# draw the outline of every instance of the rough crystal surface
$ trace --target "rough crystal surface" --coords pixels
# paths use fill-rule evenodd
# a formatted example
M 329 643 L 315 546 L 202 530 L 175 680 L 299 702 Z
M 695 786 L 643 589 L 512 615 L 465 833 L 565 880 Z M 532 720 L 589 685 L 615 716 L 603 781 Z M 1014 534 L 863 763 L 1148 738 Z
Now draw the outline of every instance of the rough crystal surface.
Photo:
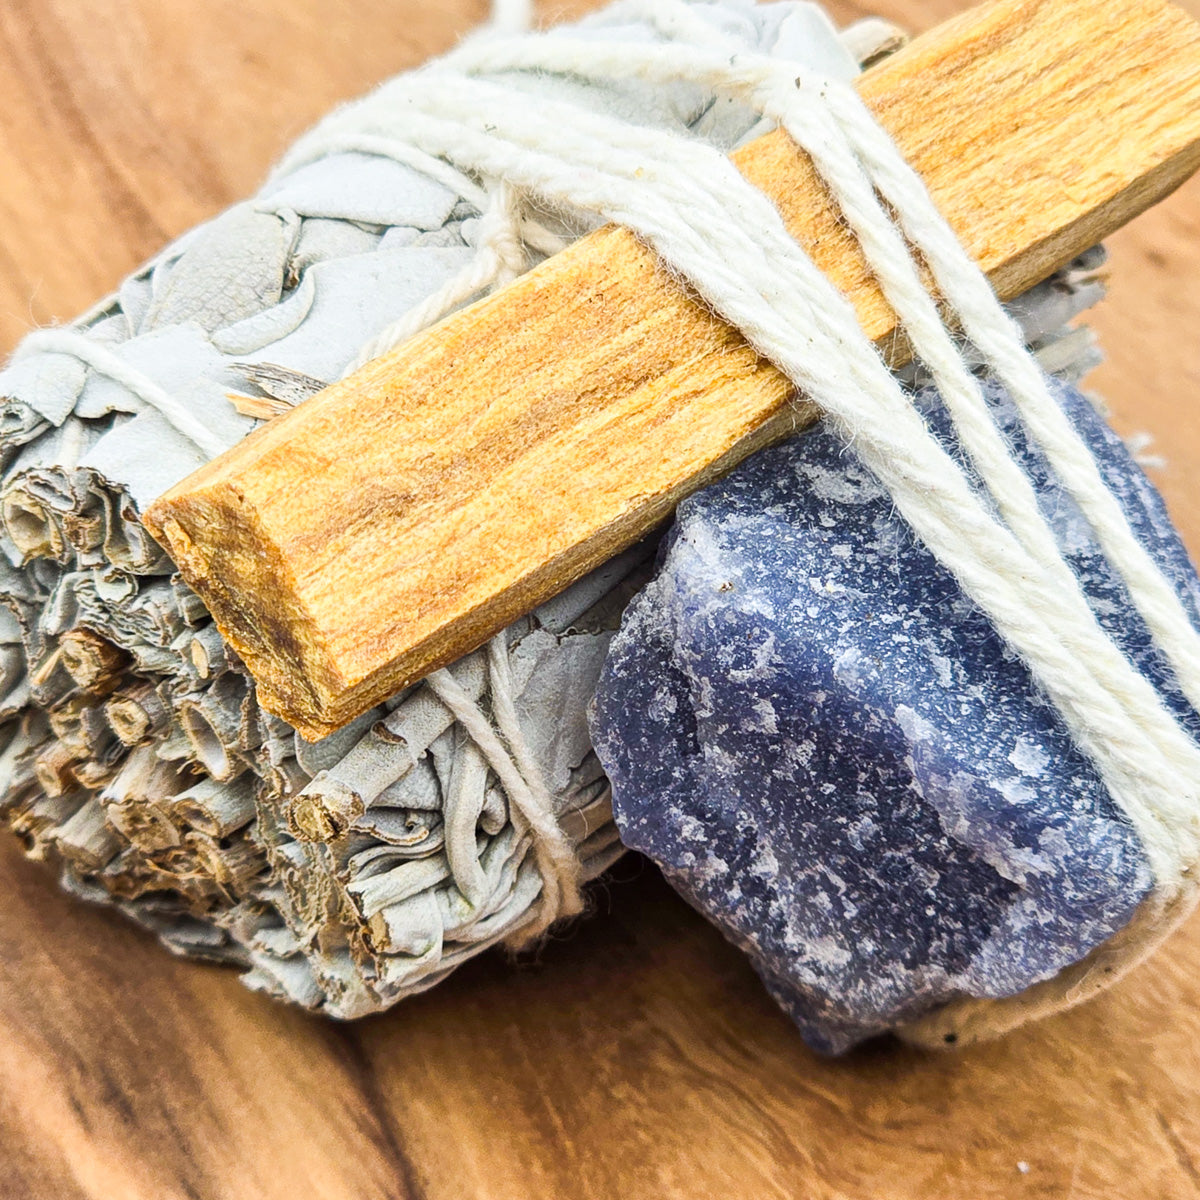
M 636 597 L 610 650 L 592 714 L 595 746 L 613 782 L 616 817 L 625 842 L 654 858 L 684 896 L 749 953 L 765 982 L 815 1048 L 835 1052 L 961 995 L 1005 997 L 1055 973 L 1124 926 L 1152 883 L 1138 838 L 1031 679 L 947 573 L 913 537 L 876 481 L 832 430 L 822 428 L 758 455 L 681 506 L 653 581 Z M 988 395 L 1103 623 L 1195 732 L 1198 726 L 1079 513 L 1029 445 L 1005 394 L 989 382 Z M 1083 395 L 1063 384 L 1056 394 L 1089 441 L 1132 522 L 1197 614 L 1200 583 L 1154 489 Z M 950 444 L 947 420 L 934 391 L 917 396 L 936 432 Z

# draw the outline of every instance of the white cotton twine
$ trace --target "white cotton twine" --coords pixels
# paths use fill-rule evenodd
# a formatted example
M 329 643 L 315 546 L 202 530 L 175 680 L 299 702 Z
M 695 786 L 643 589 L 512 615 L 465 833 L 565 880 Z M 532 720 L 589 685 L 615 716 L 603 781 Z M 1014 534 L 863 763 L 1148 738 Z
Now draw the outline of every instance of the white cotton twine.
M 1032 484 L 1017 463 L 947 325 L 958 327 L 1009 392 L 1030 434 L 1086 518 L 1192 705 L 1200 708 L 1200 640 L 1170 582 L 1137 539 L 1085 443 L 1058 406 L 1022 337 L 900 153 L 849 86 L 738 48 L 682 0 L 636 0 L 626 8 L 678 42 L 648 45 L 553 36 L 502 36 L 529 23 L 527 3 L 499 5 L 490 34 L 342 109 L 284 158 L 277 176 L 330 154 L 352 151 L 389 156 L 452 182 L 480 211 L 474 260 L 443 288 L 368 343 L 349 370 L 390 350 L 452 310 L 521 273 L 531 250 L 550 254 L 562 243 L 529 215 L 529 201 L 625 224 L 823 411 L 888 489 L 899 512 L 1025 663 L 1137 831 L 1156 879 L 1156 902 L 1165 908 L 1179 898 L 1200 850 L 1200 750 L 1151 685 L 1103 630 L 1039 508 Z M 944 399 L 959 439 L 987 492 L 982 496 L 929 429 L 862 330 L 852 307 L 789 236 L 777 210 L 717 151 L 689 137 L 649 130 L 505 83 L 506 71 L 562 72 L 600 81 L 694 82 L 739 100 L 785 128 L 810 157 L 861 246 L 893 310 Z M 492 718 L 443 670 L 425 681 L 468 731 L 508 794 L 519 828 L 530 840 L 544 881 L 540 905 L 521 935 L 532 938 L 580 906 L 578 861 L 554 814 L 553 801 L 516 720 L 504 635 L 489 646 Z M 69 330 L 34 334 L 35 349 L 70 352 L 121 382 L 209 453 L 212 438 L 155 385 Z M 913 253 L 926 263 L 946 317 L 922 283 Z

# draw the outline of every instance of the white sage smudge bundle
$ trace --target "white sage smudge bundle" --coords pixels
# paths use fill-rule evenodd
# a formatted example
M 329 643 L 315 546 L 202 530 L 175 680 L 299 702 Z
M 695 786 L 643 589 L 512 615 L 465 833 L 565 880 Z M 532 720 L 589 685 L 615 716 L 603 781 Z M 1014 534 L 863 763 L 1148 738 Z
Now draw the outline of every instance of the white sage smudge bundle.
M 409 689 L 314 745 L 256 704 L 254 683 L 137 516 L 152 499 L 256 425 L 341 376 L 364 355 L 496 286 L 589 228 L 575 213 L 546 213 L 498 181 L 465 178 L 444 164 L 363 143 L 277 176 L 255 197 L 178 240 L 70 329 L 35 332 L 0 376 L 0 600 L 0 811 L 32 856 L 56 864 L 69 891 L 116 906 L 152 929 L 175 951 L 240 964 L 249 985 L 340 1017 L 361 1016 L 434 984 L 465 959 L 496 943 L 520 944 L 541 927 L 537 907 L 547 884 L 528 826 L 480 740 L 428 682 Z M 596 876 L 621 854 L 604 777 L 588 740 L 585 713 L 613 628 L 654 551 L 643 545 L 594 573 L 449 670 L 456 689 L 497 725 L 497 671 L 584 880 Z M 814 6 L 726 1 L 704 6 L 710 21 L 744 46 L 846 78 L 896 40 L 893 29 L 865 22 L 840 39 Z M 697 86 L 593 85 L 571 77 L 530 75 L 526 85 L 646 124 L 698 136 L 727 151 L 759 130 L 754 114 Z M 1012 305 L 1047 369 L 1078 377 L 1094 357 L 1089 334 L 1066 323 L 1100 295 L 1092 254 Z M 571 31 L 647 42 L 662 36 L 618 4 Z M 174 407 L 153 408 L 122 382 L 122 365 L 155 382 Z

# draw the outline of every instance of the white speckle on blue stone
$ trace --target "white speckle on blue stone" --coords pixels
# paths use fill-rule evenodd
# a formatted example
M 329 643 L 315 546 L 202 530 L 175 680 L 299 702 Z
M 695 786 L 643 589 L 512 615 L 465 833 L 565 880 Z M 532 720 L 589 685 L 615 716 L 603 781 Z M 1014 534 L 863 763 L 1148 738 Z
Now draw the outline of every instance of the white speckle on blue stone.
M 1046 750 L 1042 746 L 1023 738 L 1019 738 L 1016 745 L 1008 757 L 1009 762 L 1023 774 L 1034 776 L 1040 776 L 1050 764 Z
M 914 540 L 878 483 L 828 429 L 813 432 L 753 457 L 726 478 L 684 502 L 662 549 L 657 575 L 632 602 L 611 648 L 592 714 L 595 746 L 612 780 L 616 818 L 626 843 L 654 857 L 679 890 L 750 954 L 768 986 L 813 1046 L 835 1052 L 961 996 L 1000 997 L 1015 993 L 1075 962 L 1126 924 L 1153 883 L 1137 836 L 1020 663 L 939 564 Z M 991 383 L 987 394 L 1102 622 L 1193 732 L 1200 730 L 1082 518 L 1027 442 L 1006 395 Z M 1080 392 L 1056 383 L 1057 396 L 1086 438 L 1139 535 L 1196 613 L 1200 584 L 1153 488 Z M 916 397 L 936 432 L 954 450 L 935 392 Z

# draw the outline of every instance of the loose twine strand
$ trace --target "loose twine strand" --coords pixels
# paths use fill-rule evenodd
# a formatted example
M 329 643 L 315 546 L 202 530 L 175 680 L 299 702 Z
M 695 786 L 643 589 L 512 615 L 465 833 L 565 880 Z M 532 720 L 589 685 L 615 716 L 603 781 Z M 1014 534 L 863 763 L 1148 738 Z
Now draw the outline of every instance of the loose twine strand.
M 1016 460 L 946 322 L 959 327 L 1011 395 L 1029 433 L 1089 523 L 1192 707 L 1200 707 L 1200 639 L 1172 586 L 1136 536 L 1083 440 L 1060 409 L 1023 338 L 907 163 L 850 87 L 738 48 L 682 0 L 634 0 L 625 7 L 674 41 L 651 45 L 560 37 L 476 37 L 447 57 L 333 114 L 283 159 L 274 178 L 328 155 L 352 151 L 428 165 L 480 210 L 473 261 L 430 298 L 366 343 L 351 368 L 389 351 L 455 308 L 525 270 L 530 249 L 551 253 L 559 241 L 528 215 L 529 202 L 625 224 L 819 406 L 886 487 L 901 515 L 1025 663 L 1139 834 L 1164 906 L 1182 891 L 1200 850 L 1200 750 L 1151 685 L 1102 628 L 1039 508 L 1034 488 Z M 718 151 L 691 138 L 645 129 L 567 102 L 529 95 L 503 79 L 513 70 L 566 73 L 598 81 L 693 82 L 736 98 L 782 126 L 810 156 L 922 362 L 933 377 L 985 494 L 934 436 L 861 328 L 853 308 L 787 233 L 779 213 Z M 530 940 L 580 905 L 578 859 L 555 818 L 553 799 L 517 720 L 506 639 L 500 634 L 488 647 L 491 717 L 443 670 L 425 680 L 467 733 L 508 794 L 519 836 L 529 838 L 543 883 L 540 903 L 519 936 Z M 212 437 L 156 385 L 140 385 L 120 359 L 58 340 L 40 347 L 76 354 L 95 369 L 113 375 L 210 454 Z M 517 3 L 496 14 L 495 30 L 525 27 L 528 8 Z M 947 317 L 922 284 L 916 254 L 928 270 Z
M 138 368 L 127 362 L 103 344 L 70 327 L 49 327 L 28 333 L 12 355 L 13 362 L 38 354 L 64 354 L 75 358 L 96 372 L 119 384 L 148 407 L 156 411 L 174 428 L 211 460 L 226 448 L 226 444 L 165 389 Z M 74 466 L 73 462 L 64 465 Z
M 529 837 L 543 885 L 539 903 L 531 910 L 531 916 L 509 940 L 511 945 L 527 944 L 539 938 L 555 920 L 581 911 L 580 860 L 556 819 L 553 799 L 517 718 L 506 633 L 497 634 L 487 645 L 492 714 L 500 735 L 479 706 L 445 668 L 428 675 L 425 682 L 452 713 L 495 772 L 508 797 L 512 821 L 518 838 Z

